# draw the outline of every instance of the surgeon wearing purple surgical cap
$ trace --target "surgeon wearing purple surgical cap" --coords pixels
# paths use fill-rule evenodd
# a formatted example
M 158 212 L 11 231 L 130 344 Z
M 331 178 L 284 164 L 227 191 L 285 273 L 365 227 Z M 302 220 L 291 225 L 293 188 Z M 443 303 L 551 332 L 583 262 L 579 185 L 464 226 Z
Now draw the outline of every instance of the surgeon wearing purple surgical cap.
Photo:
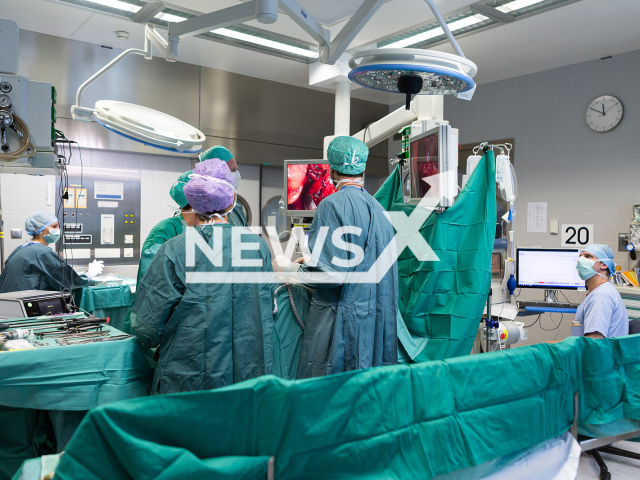
M 162 394 L 215 389 L 273 372 L 273 286 L 271 256 L 267 243 L 245 227 L 236 227 L 227 221 L 228 214 L 233 210 L 236 200 L 233 177 L 227 164 L 218 158 L 197 163 L 184 188 L 184 196 L 197 215 L 197 226 L 187 228 L 186 232 L 165 242 L 159 249 L 140 284 L 131 314 L 131 327 L 138 340 L 147 348 L 156 350 L 157 363 L 151 393 Z

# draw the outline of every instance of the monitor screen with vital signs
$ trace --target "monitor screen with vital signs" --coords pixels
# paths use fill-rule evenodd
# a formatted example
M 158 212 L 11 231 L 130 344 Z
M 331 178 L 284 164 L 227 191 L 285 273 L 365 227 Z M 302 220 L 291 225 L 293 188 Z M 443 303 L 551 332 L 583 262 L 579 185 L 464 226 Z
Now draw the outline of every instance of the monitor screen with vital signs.
M 579 277 L 576 266 L 580 253 L 579 249 L 548 249 L 520 248 L 517 251 L 517 280 L 518 288 L 568 289 L 585 289 L 585 282 Z

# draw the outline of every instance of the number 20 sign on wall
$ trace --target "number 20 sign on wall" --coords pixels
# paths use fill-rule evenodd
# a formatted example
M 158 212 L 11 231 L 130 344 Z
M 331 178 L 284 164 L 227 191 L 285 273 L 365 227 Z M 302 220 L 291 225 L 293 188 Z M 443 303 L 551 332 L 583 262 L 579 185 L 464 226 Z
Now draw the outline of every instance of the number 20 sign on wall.
M 561 247 L 576 248 L 581 248 L 593 242 L 593 225 L 582 225 L 562 224 L 561 229 Z

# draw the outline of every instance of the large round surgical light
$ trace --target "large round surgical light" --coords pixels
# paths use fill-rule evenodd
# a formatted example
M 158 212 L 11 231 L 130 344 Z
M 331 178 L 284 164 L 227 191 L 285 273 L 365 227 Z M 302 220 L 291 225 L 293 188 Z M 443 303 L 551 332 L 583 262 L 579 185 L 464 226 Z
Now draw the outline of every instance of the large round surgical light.
M 205 135 L 194 127 L 176 118 L 161 112 L 143 106 L 110 100 L 101 100 L 96 103 L 92 115 L 97 122 L 112 131 L 127 138 L 156 148 L 183 153 L 196 153 L 201 150 L 205 140 Z
M 349 65 L 352 70 L 348 75 L 350 80 L 365 87 L 388 92 L 403 93 L 409 98 L 412 93 L 432 95 L 448 95 L 465 92 L 474 88 L 475 84 L 473 78 L 477 73 L 477 66 L 472 61 L 460 56 L 431 50 L 398 48 L 382 48 L 358 53 L 350 58 Z M 422 85 L 419 91 L 404 88 L 409 80 L 417 77 L 422 78 Z M 412 85 L 418 85 L 417 81 Z

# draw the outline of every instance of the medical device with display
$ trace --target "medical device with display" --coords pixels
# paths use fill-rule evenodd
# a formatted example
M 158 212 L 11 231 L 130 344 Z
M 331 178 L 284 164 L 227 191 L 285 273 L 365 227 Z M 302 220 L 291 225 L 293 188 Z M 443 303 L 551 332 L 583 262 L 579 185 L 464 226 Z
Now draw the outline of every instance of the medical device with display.
M 30 290 L 30 291 L 13 292 L 0 294 L 0 319 L 7 319 L 27 317 L 37 317 L 47 315 L 57 315 L 70 313 L 71 297 L 69 293 L 65 293 L 45 291 Z
M 287 206 L 283 208 L 283 215 L 306 218 L 314 216 L 319 204 L 322 200 L 336 191 L 330 176 L 329 164 L 327 160 L 285 160 L 284 165 L 284 180 L 285 190 L 283 194 L 283 204 L 285 201 Z
M 580 253 L 579 249 L 551 249 L 517 248 L 516 276 L 518 288 L 563 289 L 585 289 L 585 281 L 579 278 L 576 266 Z
M 409 192 L 405 192 L 410 198 L 410 203 L 419 203 L 422 198 L 428 195 L 431 188 L 436 188 L 441 207 L 450 207 L 458 193 L 457 175 L 458 159 L 458 149 L 457 138 L 452 133 L 452 128 L 448 125 L 441 125 L 410 139 L 410 159 L 409 163 L 410 171 Z M 448 172 L 455 172 L 455 174 L 445 174 Z M 406 183 L 403 186 L 406 191 Z

